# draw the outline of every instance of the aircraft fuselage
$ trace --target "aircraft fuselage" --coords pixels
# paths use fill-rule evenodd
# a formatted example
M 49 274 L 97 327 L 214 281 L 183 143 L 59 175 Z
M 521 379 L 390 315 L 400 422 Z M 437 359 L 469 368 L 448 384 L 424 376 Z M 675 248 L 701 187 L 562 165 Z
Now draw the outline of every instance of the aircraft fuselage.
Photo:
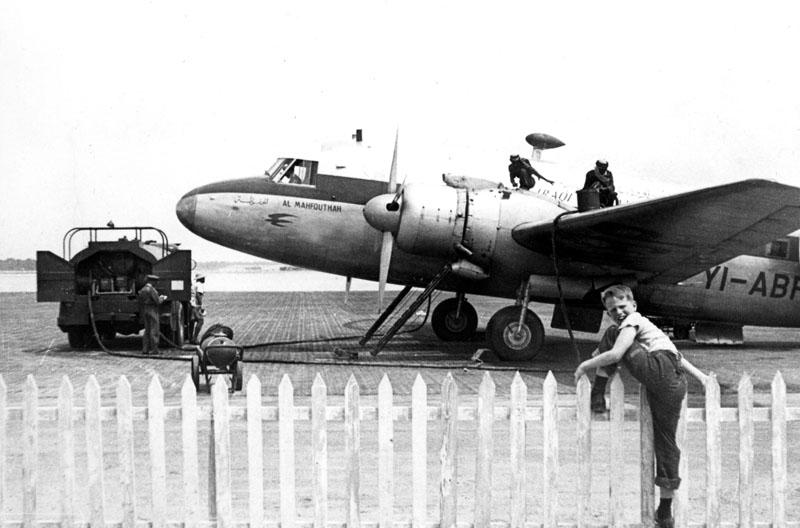
M 386 182 L 317 174 L 313 185 L 282 183 L 262 177 L 226 181 L 202 186 L 184 195 L 176 209 L 182 224 L 199 236 L 244 253 L 300 267 L 369 280 L 378 280 L 382 233 L 371 226 L 364 218 L 364 206 L 369 199 L 387 192 Z M 481 267 L 490 277 L 481 281 L 453 275 L 440 284 L 439 289 L 507 298 L 517 298 L 520 284 L 533 274 L 554 284 L 554 263 L 548 246 L 538 252 L 522 247 L 512 239 L 511 229 L 524 222 L 548 222 L 564 210 L 556 201 L 528 191 L 501 189 L 468 190 L 450 187 L 409 184 L 404 191 L 404 216 L 394 235 L 396 239 L 388 280 L 393 283 L 423 286 L 446 264 L 454 261 L 466 247 L 471 262 Z M 639 307 L 644 313 L 693 320 L 719 321 L 739 324 L 800 327 L 800 267 L 796 258 L 778 259 L 744 254 L 675 285 L 648 285 L 646 281 L 635 283 Z M 579 262 L 558 262 L 559 273 L 568 286 L 570 302 L 600 308 L 597 290 L 615 279 L 607 270 Z M 530 291 L 530 300 L 554 303 L 558 299 L 554 286 Z

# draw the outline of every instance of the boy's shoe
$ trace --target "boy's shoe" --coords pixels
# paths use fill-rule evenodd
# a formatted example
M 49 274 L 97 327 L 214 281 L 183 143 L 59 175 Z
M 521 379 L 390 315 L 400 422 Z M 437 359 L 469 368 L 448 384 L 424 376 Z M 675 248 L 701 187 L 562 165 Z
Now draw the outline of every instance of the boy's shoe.
M 655 523 L 655 528 L 674 528 L 674 517 L 671 516 L 665 519 L 660 519 L 656 518 Z

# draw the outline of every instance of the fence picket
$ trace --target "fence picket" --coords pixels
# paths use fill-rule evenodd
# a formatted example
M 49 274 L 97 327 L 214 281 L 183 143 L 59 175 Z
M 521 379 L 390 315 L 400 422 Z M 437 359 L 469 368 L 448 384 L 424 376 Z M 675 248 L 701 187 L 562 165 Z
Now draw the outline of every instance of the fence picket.
M 284 374 L 279 385 L 278 397 L 279 409 L 279 465 L 280 487 L 280 510 L 281 528 L 294 528 L 296 514 L 295 471 L 295 449 L 294 406 L 293 387 L 288 375 Z
M 378 464 L 379 528 L 393 528 L 394 488 L 394 453 L 393 442 L 394 438 L 393 417 L 393 392 L 389 377 L 385 373 L 378 385 Z
M 706 487 L 707 491 L 706 510 L 706 528 L 719 528 L 720 522 L 720 503 L 721 469 L 721 437 L 720 414 L 720 389 L 715 375 L 712 372 L 706 385 L 706 396 L 705 400 L 706 410 Z
M 328 504 L 327 500 L 328 490 L 327 484 L 328 480 L 328 462 L 326 413 L 327 403 L 327 387 L 321 375 L 317 372 L 312 387 L 312 410 L 311 414 L 312 428 L 314 479 L 313 487 L 314 499 L 314 528 L 327 528 Z
M 200 506 L 199 493 L 199 471 L 197 422 L 198 414 L 196 388 L 189 374 L 187 374 L 181 389 L 181 428 L 183 461 L 183 478 L 184 518 L 185 528 L 197 528 L 199 520 L 199 510 Z M 213 442 L 209 446 L 210 451 L 214 451 Z
M 227 383 L 222 377 L 218 377 L 212 388 L 212 411 L 214 419 L 214 450 L 216 493 L 216 504 L 217 524 L 218 528 L 233 528 L 232 503 L 230 445 L 230 418 Z
M 440 465 L 441 469 L 440 486 L 440 528 L 455 528 L 457 521 L 457 466 L 456 462 L 457 450 L 457 439 L 458 387 L 451 373 L 448 373 L 444 378 L 441 389 L 441 415 L 443 435 L 440 453 Z
M 68 377 L 64 374 L 59 389 L 58 401 L 59 457 L 61 482 L 60 499 L 60 521 L 62 526 L 67 527 L 73 526 L 75 519 L 75 456 L 74 433 L 74 389 Z
M 558 494 L 558 420 L 557 397 L 557 383 L 551 370 L 549 371 L 543 384 L 543 480 L 543 528 L 557 528 Z
M 166 485 L 164 411 L 163 390 L 157 375 L 154 374 L 148 387 L 148 432 L 151 468 L 152 511 L 151 516 L 152 528 L 163 528 L 166 522 Z
M 257 376 L 252 375 L 246 386 L 248 465 L 249 503 L 249 528 L 263 528 L 264 516 L 263 461 L 262 401 L 262 386 Z
M 689 485 L 688 476 L 689 464 L 687 447 L 687 421 L 688 405 L 687 398 L 684 397 L 681 408 L 681 414 L 678 423 L 676 434 L 676 443 L 682 454 L 679 463 L 679 474 L 686 479 L 686 483 L 680 486 L 674 495 L 673 508 L 673 514 L 677 528 L 688 528 Z
M 85 430 L 87 461 L 87 485 L 89 500 L 89 522 L 94 527 L 105 527 L 104 496 L 104 473 L 101 416 L 100 387 L 94 375 L 90 375 L 85 386 Z
M 576 443 L 578 470 L 577 479 L 578 483 L 577 498 L 577 528 L 584 528 L 591 517 L 591 487 L 592 477 L 591 454 L 591 414 L 590 401 L 591 383 L 586 375 L 580 378 L 576 386 Z
M 775 375 L 771 384 L 772 401 L 771 414 L 772 451 L 772 528 L 786 528 L 787 461 L 786 426 L 786 386 L 782 375 L 779 370 Z
M 345 462 L 348 469 L 347 480 L 348 501 L 347 505 L 346 524 L 348 528 L 360 528 L 360 507 L 359 488 L 360 460 L 359 456 L 360 448 L 359 397 L 359 387 L 352 373 L 345 387 Z
M 576 409 L 557 409 L 557 384 L 551 371 L 543 383 L 542 409 L 527 408 L 527 388 L 519 373 L 514 374 L 507 407 L 495 407 L 495 385 L 491 375 L 485 372 L 478 393 L 477 406 L 458 409 L 458 386 L 449 373 L 441 385 L 441 408 L 428 408 L 427 388 L 421 374 L 415 377 L 411 407 L 395 407 L 392 384 L 385 374 L 378 385 L 377 407 L 360 406 L 360 388 L 351 374 L 344 395 L 344 406 L 327 408 L 327 388 L 318 373 L 312 387 L 311 408 L 295 407 L 292 381 L 285 375 L 279 387 L 278 407 L 262 407 L 261 382 L 253 376 L 247 385 L 247 406 L 230 408 L 227 383 L 218 380 L 212 391 L 212 413 L 198 408 L 195 387 L 187 375 L 181 391 L 184 520 L 167 519 L 167 515 L 180 510 L 167 502 L 165 433 L 167 421 L 177 418 L 176 408 L 165 407 L 163 390 L 157 375 L 149 382 L 147 408 L 134 408 L 130 384 L 124 376 L 117 379 L 114 406 L 102 408 L 97 378 L 90 376 L 85 386 L 85 409 L 75 408 L 74 391 L 67 375 L 61 378 L 57 407 L 42 407 L 35 377 L 26 377 L 21 406 L 8 408 L 5 381 L 0 377 L 0 526 L 40 527 L 45 503 L 36 499 L 51 495 L 50 485 L 59 496 L 57 524 L 65 528 L 75 525 L 105 526 L 102 422 L 116 422 L 118 466 L 111 470 L 120 475 L 121 521 L 115 521 L 120 528 L 134 528 L 143 522 L 155 528 L 178 524 L 191 528 L 209 524 L 199 513 L 198 421 L 211 418 L 210 469 L 213 473 L 209 487 L 219 528 L 233 528 L 231 445 L 232 421 L 247 422 L 249 516 L 242 524 L 254 528 L 308 528 L 308 523 L 297 522 L 295 420 L 310 420 L 313 439 L 314 484 L 314 528 L 328 528 L 327 493 L 328 465 L 327 420 L 344 421 L 345 467 L 347 472 L 347 528 L 361 528 L 360 480 L 361 420 L 377 422 L 377 522 L 363 523 L 373 528 L 432 528 L 462 528 L 470 522 L 457 523 L 458 421 L 474 421 L 476 456 L 474 528 L 531 528 L 526 518 L 526 421 L 542 421 L 543 437 L 543 493 L 540 528 L 557 528 L 559 469 L 558 427 L 565 420 L 577 420 L 576 458 L 578 485 L 574 496 L 578 528 L 591 526 L 591 422 L 589 378 L 583 377 L 576 386 Z M 677 528 L 689 527 L 687 421 L 705 422 L 706 480 L 705 528 L 721 528 L 721 518 L 721 422 L 739 421 L 739 528 L 768 524 L 775 528 L 797 525 L 786 518 L 788 492 L 787 421 L 800 421 L 800 409 L 787 407 L 786 385 L 779 371 L 772 380 L 771 409 L 754 409 L 752 381 L 743 375 L 738 386 L 738 411 L 721 407 L 719 384 L 713 374 L 705 386 L 705 409 L 688 410 L 684 398 L 675 441 L 683 452 L 679 470 L 684 482 L 676 494 L 674 512 Z M 608 528 L 625 527 L 622 498 L 632 507 L 631 482 L 622 469 L 632 463 L 617 446 L 631 441 L 631 430 L 625 438 L 624 386 L 618 374 L 611 380 L 610 457 L 601 464 L 609 464 L 610 496 Z M 754 522 L 754 421 L 771 422 L 772 518 L 769 522 Z M 412 522 L 394 522 L 395 482 L 394 420 L 411 420 Z M 651 416 L 646 392 L 640 388 L 640 521 L 629 526 L 652 526 L 654 496 Z M 281 491 L 280 520 L 265 519 L 263 479 L 263 421 L 277 421 Z M 134 421 L 147 421 L 152 489 L 152 519 L 143 519 L 136 509 L 134 444 Z M 495 421 L 508 421 L 508 511 L 492 512 Z M 441 419 L 439 522 L 427 522 L 427 442 L 429 420 Z M 37 474 L 39 448 L 53 426 L 39 427 L 39 422 L 57 422 L 58 477 L 48 478 Z M 77 504 L 76 459 L 75 426 L 84 419 L 86 454 L 86 504 Z M 22 476 L 11 504 L 5 503 L 9 419 L 15 420 L 14 459 Z M 9 520 L 17 501 L 21 501 L 22 513 Z M 88 519 L 75 519 L 76 511 L 87 510 Z
M 750 377 L 746 374 L 741 377 L 738 387 L 738 410 L 739 446 L 739 528 L 753 528 L 753 504 L 754 482 L 753 470 L 754 464 L 754 452 L 753 448 L 754 438 L 753 405 L 753 386 Z
M 653 422 L 646 386 L 639 385 L 640 401 L 639 423 L 640 429 L 640 481 L 641 485 L 640 498 L 640 521 L 643 526 L 653 526 L 654 522 L 655 495 L 654 478 L 655 459 L 653 437 Z
M 7 386 L 1 373 L 0 375 L 0 505 L 4 505 L 0 509 L 0 526 L 3 526 L 6 520 L 5 507 L 7 495 L 6 490 L 6 456 L 7 434 Z
M 624 386 L 620 375 L 617 371 L 611 376 L 610 390 L 609 443 L 609 481 L 610 490 L 609 523 L 612 528 L 622 528 L 624 524 L 624 476 L 623 472 L 624 462 L 624 453 L 618 446 L 624 445 Z
M 37 496 L 38 437 L 38 388 L 33 375 L 29 374 L 26 379 L 23 397 L 23 429 L 22 442 L 23 454 L 22 477 L 23 505 L 23 528 L 33 528 L 36 519 L 37 511 L 36 494 Z
M 116 388 L 117 433 L 118 443 L 118 458 L 120 466 L 120 486 L 122 506 L 122 528 L 135 528 L 136 519 L 135 504 L 135 477 L 134 464 L 135 460 L 134 443 L 133 409 L 131 388 L 130 384 L 125 376 L 120 376 Z
M 475 484 L 475 505 L 474 522 L 475 528 L 489 528 L 491 519 L 492 475 L 493 443 L 494 406 L 495 387 L 494 382 L 489 373 L 485 372 L 478 390 L 477 411 L 476 467 Z
M 518 371 L 514 375 L 511 386 L 510 419 L 509 428 L 510 446 L 509 459 L 511 470 L 511 493 L 510 516 L 510 528 L 524 528 L 526 517 L 526 435 L 525 412 L 527 401 L 527 388 Z
M 425 528 L 427 505 L 427 491 L 426 487 L 427 479 L 427 385 L 418 373 L 412 386 L 412 421 L 411 425 L 412 481 L 412 528 Z

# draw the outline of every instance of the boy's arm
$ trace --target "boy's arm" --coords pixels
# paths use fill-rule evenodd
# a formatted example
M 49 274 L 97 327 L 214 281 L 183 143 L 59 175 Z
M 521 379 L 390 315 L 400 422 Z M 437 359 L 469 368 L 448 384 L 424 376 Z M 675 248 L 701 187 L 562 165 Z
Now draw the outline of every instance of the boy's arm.
M 636 329 L 629 326 L 620 330 L 612 348 L 593 357 L 581 363 L 575 371 L 575 380 L 577 380 L 588 371 L 592 369 L 609 365 L 619 362 L 633 343 L 636 335 Z
M 690 373 L 694 377 L 704 385 L 705 385 L 708 378 L 708 376 L 701 371 L 690 362 L 688 360 L 685 356 L 681 356 L 681 363 L 682 367 Z

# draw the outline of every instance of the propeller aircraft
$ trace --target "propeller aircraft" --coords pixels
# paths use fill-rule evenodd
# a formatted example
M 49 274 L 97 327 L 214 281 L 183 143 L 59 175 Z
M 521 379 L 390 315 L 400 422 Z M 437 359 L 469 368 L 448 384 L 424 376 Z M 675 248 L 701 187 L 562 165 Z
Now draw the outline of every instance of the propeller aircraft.
M 603 311 L 598 293 L 610 284 L 622 283 L 633 287 L 640 311 L 673 330 L 676 338 L 688 338 L 691 329 L 700 341 L 741 342 L 743 325 L 800 327 L 800 238 L 791 234 L 800 225 L 800 188 L 761 179 L 751 179 L 612 207 L 577 210 L 572 205 L 533 190 L 512 189 L 476 178 L 443 176 L 446 184 L 397 183 L 397 136 L 387 182 L 340 176 L 341 166 L 326 167 L 315 159 L 281 158 L 262 176 L 222 181 L 199 187 L 182 196 L 175 210 L 180 221 L 193 233 L 226 247 L 278 262 L 340 275 L 378 281 L 381 307 L 386 283 L 406 285 L 361 341 L 365 343 L 413 286 L 425 289 L 374 348 L 376 354 L 394 332 L 435 289 L 455 293 L 435 307 L 430 324 L 442 340 L 467 340 L 474 336 L 479 323 L 476 309 L 466 300 L 468 294 L 515 299 L 514 303 L 496 312 L 486 324 L 487 341 L 501 360 L 531 361 L 543 347 L 545 332 L 541 319 L 527 307 L 533 301 L 554 304 L 551 327 L 596 333 L 600 329 Z M 532 134 L 526 138 L 535 151 L 564 145 L 548 134 Z

